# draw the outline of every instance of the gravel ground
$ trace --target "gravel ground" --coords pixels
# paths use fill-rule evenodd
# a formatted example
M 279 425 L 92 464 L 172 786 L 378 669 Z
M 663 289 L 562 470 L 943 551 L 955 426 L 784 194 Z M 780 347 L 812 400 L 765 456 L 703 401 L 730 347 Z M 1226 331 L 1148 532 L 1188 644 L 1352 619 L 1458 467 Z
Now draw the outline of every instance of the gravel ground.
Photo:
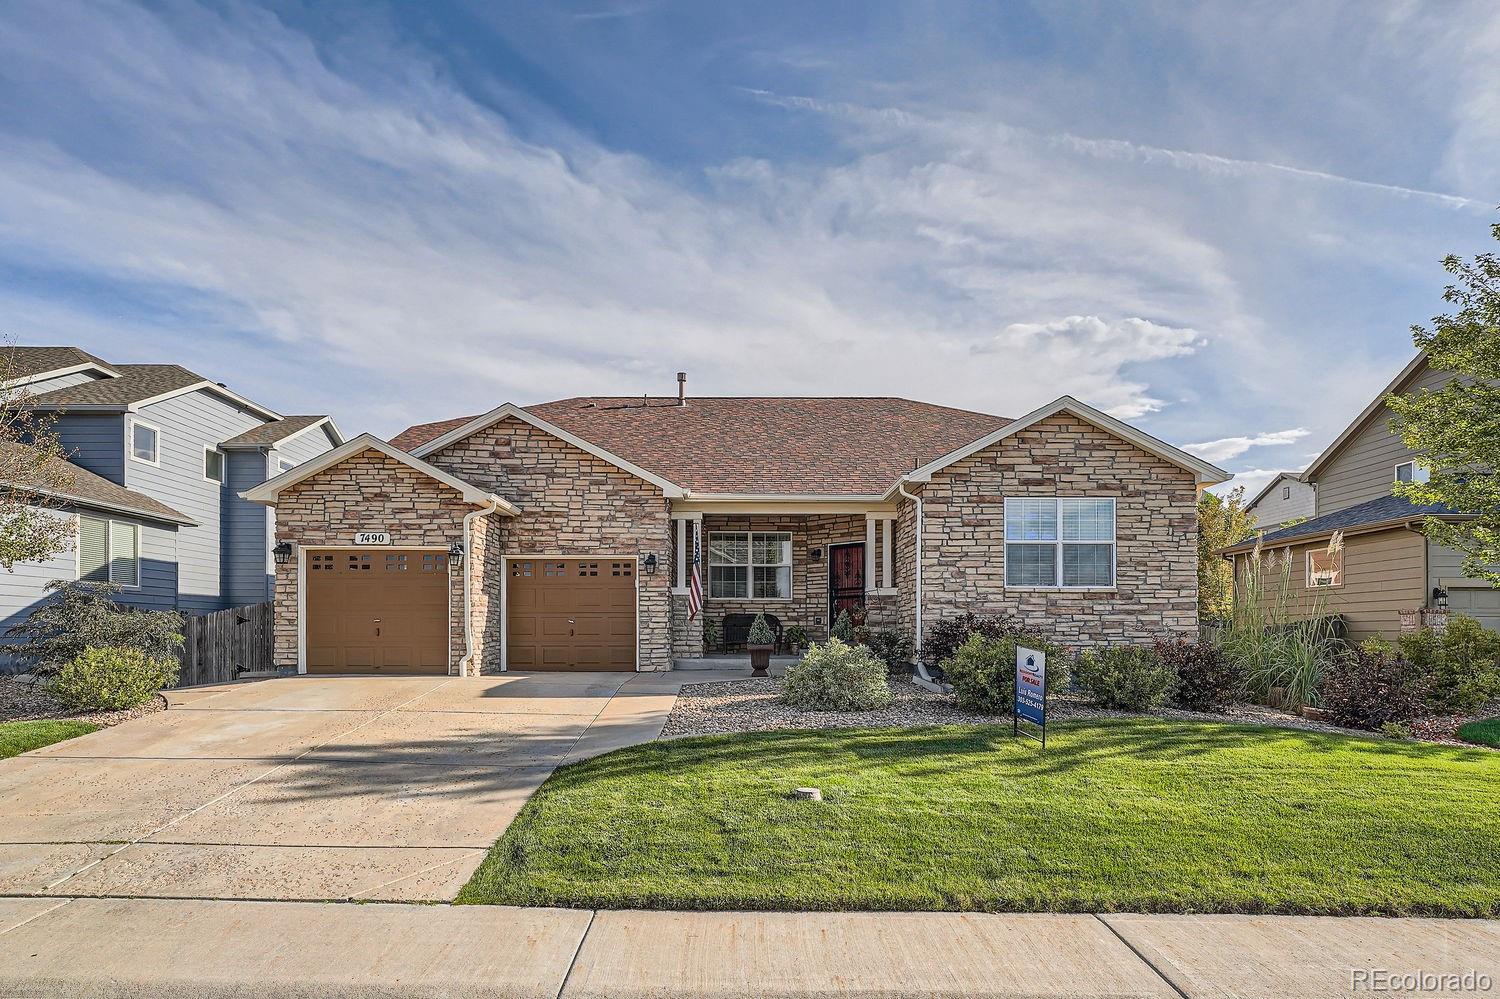
M 166 709 L 168 701 L 159 693 L 142 706 L 132 709 L 78 714 L 54 701 L 37 683 L 12 677 L 0 677 L 0 722 L 48 719 L 64 719 L 82 721 L 106 727 Z
M 850 727 L 903 727 L 945 724 L 996 724 L 997 717 L 970 713 L 959 709 L 951 696 L 929 692 L 905 681 L 892 681 L 893 702 L 885 708 L 869 712 L 824 712 L 804 711 L 778 702 L 779 681 L 773 678 L 685 685 L 666 723 L 662 738 L 784 729 L 824 729 Z M 1173 709 L 1161 709 L 1150 714 L 1162 718 L 1254 724 L 1337 734 L 1369 735 L 1259 705 L 1237 704 L 1224 716 Z M 1136 716 L 1131 713 L 1099 708 L 1069 695 L 1052 695 L 1047 703 L 1051 720 Z

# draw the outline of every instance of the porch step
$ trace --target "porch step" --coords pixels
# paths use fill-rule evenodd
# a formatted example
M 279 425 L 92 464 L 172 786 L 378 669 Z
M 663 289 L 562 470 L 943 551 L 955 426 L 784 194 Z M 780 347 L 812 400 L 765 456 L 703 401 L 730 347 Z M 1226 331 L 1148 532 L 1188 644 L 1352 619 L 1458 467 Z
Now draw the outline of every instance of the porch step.
M 695 658 L 676 658 L 673 663 L 673 669 L 683 671 L 717 671 L 743 669 L 747 672 L 751 669 L 748 656 L 729 655 Z M 772 656 L 770 662 L 774 671 L 779 666 L 783 671 L 786 666 L 798 661 L 799 656 Z

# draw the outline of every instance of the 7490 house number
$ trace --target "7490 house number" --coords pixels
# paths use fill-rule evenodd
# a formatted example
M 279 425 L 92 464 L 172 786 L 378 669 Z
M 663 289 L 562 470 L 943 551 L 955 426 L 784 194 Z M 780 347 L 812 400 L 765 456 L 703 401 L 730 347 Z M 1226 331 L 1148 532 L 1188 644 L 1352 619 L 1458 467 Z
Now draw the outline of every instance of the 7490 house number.
M 361 546 L 368 545 L 389 545 L 391 542 L 391 537 L 389 532 L 359 532 L 355 534 L 354 543 Z

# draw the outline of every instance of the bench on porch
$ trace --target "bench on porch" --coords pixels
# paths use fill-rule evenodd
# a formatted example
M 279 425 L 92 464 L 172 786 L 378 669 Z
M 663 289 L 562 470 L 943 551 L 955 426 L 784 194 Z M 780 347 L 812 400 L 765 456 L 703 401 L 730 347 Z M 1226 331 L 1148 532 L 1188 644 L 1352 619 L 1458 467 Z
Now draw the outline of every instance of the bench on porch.
M 738 613 L 725 615 L 723 622 L 722 652 L 728 652 L 731 647 L 747 647 L 749 632 L 757 615 Z M 774 648 L 779 650 L 783 645 L 783 628 L 778 618 L 770 614 L 763 615 L 775 637 Z

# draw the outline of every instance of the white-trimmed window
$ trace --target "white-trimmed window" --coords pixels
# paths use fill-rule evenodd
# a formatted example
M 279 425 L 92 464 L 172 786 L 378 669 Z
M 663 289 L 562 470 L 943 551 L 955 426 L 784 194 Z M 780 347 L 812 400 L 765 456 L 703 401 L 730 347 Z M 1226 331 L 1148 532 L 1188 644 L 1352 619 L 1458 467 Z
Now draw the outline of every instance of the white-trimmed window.
M 1312 588 L 1331 588 L 1342 587 L 1344 580 L 1344 552 L 1341 548 L 1331 551 L 1325 548 L 1310 550 L 1307 554 L 1307 587 Z
M 152 464 L 159 464 L 160 430 L 152 425 L 133 419 L 129 423 L 129 454 L 136 460 Z
M 1394 471 L 1394 482 L 1413 482 L 1424 483 L 1429 481 L 1430 475 L 1429 471 L 1413 460 L 1395 465 Z
M 286 472 L 295 467 L 295 463 L 285 459 L 278 459 L 278 474 Z
M 1111 498 L 1052 498 L 1018 497 L 1005 499 L 1005 585 L 1011 587 L 1095 589 L 1115 586 L 1115 500 Z
M 789 599 L 791 595 L 792 545 L 790 532 L 710 532 L 708 550 L 709 598 Z
M 205 447 L 204 454 L 204 479 L 222 484 L 226 481 L 226 458 L 224 452 L 212 447 Z
M 139 526 L 128 522 L 81 514 L 79 518 L 78 557 L 78 579 L 90 582 L 111 582 L 126 587 L 135 588 L 140 586 L 140 539 Z

